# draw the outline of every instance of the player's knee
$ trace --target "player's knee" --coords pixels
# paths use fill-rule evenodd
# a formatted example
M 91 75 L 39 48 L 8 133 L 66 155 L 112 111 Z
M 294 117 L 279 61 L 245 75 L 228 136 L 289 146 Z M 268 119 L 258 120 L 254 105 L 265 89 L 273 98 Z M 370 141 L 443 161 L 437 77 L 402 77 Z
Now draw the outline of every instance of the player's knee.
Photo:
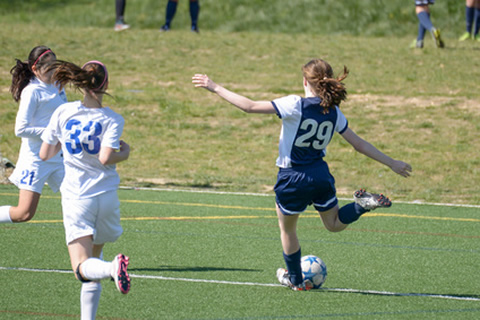
M 84 278 L 80 271 L 80 265 L 82 264 L 78 264 L 77 268 L 73 271 L 75 271 L 75 276 L 80 282 L 85 283 L 91 282 L 91 280 Z
M 324 225 L 327 230 L 331 232 L 335 232 L 334 233 L 342 231 L 344 228 L 340 226 L 338 226 L 334 224 L 326 224 Z

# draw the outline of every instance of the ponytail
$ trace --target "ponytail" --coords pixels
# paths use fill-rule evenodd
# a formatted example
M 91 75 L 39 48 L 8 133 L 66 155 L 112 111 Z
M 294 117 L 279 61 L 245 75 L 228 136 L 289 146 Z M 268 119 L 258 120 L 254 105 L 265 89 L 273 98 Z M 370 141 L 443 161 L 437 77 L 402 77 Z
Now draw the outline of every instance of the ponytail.
M 82 67 L 70 62 L 64 61 L 58 61 L 50 67 L 51 71 L 53 68 L 55 71 L 52 77 L 53 81 L 56 81 L 62 90 L 68 82 L 81 91 L 88 91 L 94 93 L 105 93 L 104 88 L 108 80 L 108 73 L 104 65 L 99 62 L 95 61 L 88 62 Z
M 10 71 L 12 78 L 12 82 L 10 87 L 10 91 L 14 100 L 17 102 L 20 100 L 21 93 L 25 87 L 29 84 L 30 81 L 34 76 L 33 72 L 30 69 L 27 62 L 23 62 L 15 58 L 16 64 Z
M 14 100 L 17 102 L 20 100 L 21 94 L 23 90 L 29 83 L 31 79 L 35 76 L 33 72 L 34 65 L 38 71 L 39 70 L 49 66 L 55 61 L 56 57 L 52 50 L 45 46 L 37 46 L 31 50 L 27 61 L 23 62 L 19 59 L 15 59 L 17 64 L 10 70 L 12 77 L 12 82 L 10 87 L 10 91 Z
M 339 106 L 342 101 L 346 100 L 347 94 L 345 86 L 342 82 L 348 75 L 349 71 L 345 65 L 342 74 L 334 78 L 332 67 L 327 62 L 320 59 L 316 59 L 309 62 L 302 68 L 303 74 L 307 81 L 310 85 L 315 95 L 321 98 L 320 106 L 324 108 L 324 113 L 328 113 L 328 109 Z

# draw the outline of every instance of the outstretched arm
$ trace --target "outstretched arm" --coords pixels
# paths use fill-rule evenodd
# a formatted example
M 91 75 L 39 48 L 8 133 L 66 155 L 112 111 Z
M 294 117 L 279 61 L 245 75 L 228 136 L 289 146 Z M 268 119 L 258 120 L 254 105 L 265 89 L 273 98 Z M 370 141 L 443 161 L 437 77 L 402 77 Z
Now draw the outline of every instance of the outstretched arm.
M 243 111 L 249 113 L 253 113 L 272 114 L 277 113 L 273 105 L 270 101 L 255 101 L 233 92 L 217 84 L 210 79 L 204 74 L 195 74 L 192 78 L 192 83 L 197 87 L 204 88 L 218 95 L 230 103 L 234 105 Z
M 402 161 L 393 159 L 383 153 L 371 144 L 358 136 L 358 135 L 349 128 L 342 134 L 343 138 L 353 146 L 355 150 L 385 165 L 389 167 L 396 173 L 404 177 L 410 176 L 412 169 L 409 164 Z

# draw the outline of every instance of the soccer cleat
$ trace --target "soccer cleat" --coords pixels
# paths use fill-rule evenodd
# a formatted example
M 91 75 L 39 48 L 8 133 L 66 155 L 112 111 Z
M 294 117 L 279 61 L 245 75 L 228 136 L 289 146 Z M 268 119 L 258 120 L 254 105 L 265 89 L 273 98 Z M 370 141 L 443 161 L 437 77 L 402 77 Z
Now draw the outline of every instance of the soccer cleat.
M 199 33 L 199 30 L 197 26 L 193 25 L 191 27 L 191 32 Z
M 460 36 L 458 40 L 460 41 L 464 41 L 470 39 L 472 36 L 470 32 L 466 32 L 461 36 Z
M 433 28 L 431 32 L 437 48 L 444 48 L 445 45 L 444 44 L 443 40 L 441 38 L 440 31 L 437 29 Z
M 411 43 L 410 48 L 423 48 L 424 45 L 423 40 L 418 40 L 416 39 Z
M 170 29 L 170 27 L 166 24 L 164 25 L 160 28 L 160 32 L 168 32 Z
M 390 207 L 392 203 L 391 202 L 388 197 L 387 197 L 382 194 L 373 194 L 368 192 L 363 189 L 359 189 L 354 194 L 354 198 L 355 202 L 363 208 L 368 211 L 373 210 L 380 207 Z
M 287 270 L 283 268 L 278 268 L 276 274 L 277 278 L 280 283 L 284 286 L 288 287 L 295 291 L 307 291 L 312 289 L 313 288 L 313 284 L 308 280 L 307 280 L 303 282 L 299 285 L 293 285 L 290 280 L 289 275 Z
M 2 158 L 1 160 L 0 158 L 0 166 L 4 166 L 6 168 L 11 168 L 15 169 L 15 164 L 13 162 L 6 158 Z
M 123 294 L 127 294 L 129 292 L 131 284 L 130 283 L 130 278 L 128 274 L 127 269 L 129 262 L 129 257 L 122 254 L 118 254 L 112 262 L 113 264 L 113 273 L 112 277 L 118 290 Z
M 123 23 L 116 23 L 114 29 L 114 31 L 122 31 L 130 28 L 130 26 L 129 25 L 122 22 Z

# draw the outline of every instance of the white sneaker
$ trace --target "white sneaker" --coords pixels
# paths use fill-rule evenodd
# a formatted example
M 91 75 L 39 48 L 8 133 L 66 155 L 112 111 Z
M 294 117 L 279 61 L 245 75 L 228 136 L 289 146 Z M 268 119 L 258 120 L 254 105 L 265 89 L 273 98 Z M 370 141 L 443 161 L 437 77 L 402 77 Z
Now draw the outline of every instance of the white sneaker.
M 122 31 L 130 28 L 131 27 L 127 24 L 123 23 L 116 23 L 114 29 L 114 31 Z
M 276 274 L 277 278 L 280 283 L 281 284 L 285 286 L 290 288 L 295 291 L 307 291 L 313 288 L 313 284 L 308 280 L 305 281 L 301 284 L 296 286 L 292 284 L 289 277 L 288 270 L 287 270 L 283 268 L 278 268 Z
M 117 288 L 122 294 L 126 294 L 129 292 L 131 284 L 130 283 L 130 279 L 128 274 L 127 269 L 129 262 L 129 257 L 122 254 L 118 254 L 112 262 L 113 266 L 112 273 L 112 278 Z

